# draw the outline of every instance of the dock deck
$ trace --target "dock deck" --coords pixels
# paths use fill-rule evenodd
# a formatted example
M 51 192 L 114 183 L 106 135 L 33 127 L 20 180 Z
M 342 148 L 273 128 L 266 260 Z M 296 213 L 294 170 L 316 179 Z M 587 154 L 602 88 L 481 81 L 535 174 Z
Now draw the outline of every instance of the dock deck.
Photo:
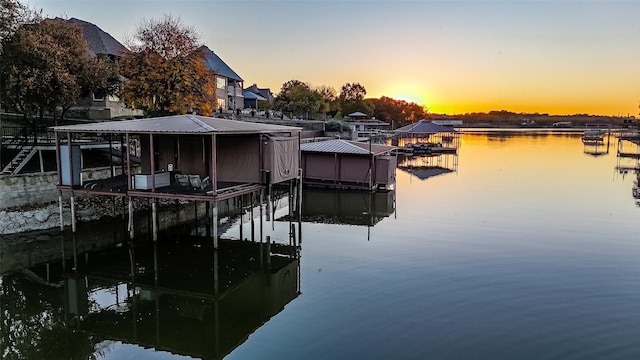
M 153 190 L 128 189 L 128 180 L 126 175 L 118 175 L 110 178 L 86 182 L 80 187 L 73 188 L 73 191 L 81 193 L 105 195 L 118 196 L 131 196 L 153 198 L 159 198 L 185 200 L 196 200 L 200 201 L 223 200 L 233 197 L 257 191 L 263 188 L 263 185 L 247 183 L 227 182 L 217 181 L 215 195 L 211 185 L 203 188 L 199 188 L 188 186 L 181 186 L 173 182 L 168 186 L 158 187 Z

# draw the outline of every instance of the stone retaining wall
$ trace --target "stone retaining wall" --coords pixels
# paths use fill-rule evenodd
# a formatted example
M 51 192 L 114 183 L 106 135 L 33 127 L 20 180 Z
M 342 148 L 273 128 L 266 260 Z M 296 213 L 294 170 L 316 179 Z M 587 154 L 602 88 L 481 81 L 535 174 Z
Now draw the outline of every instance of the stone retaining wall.
M 39 230 L 53 229 L 60 227 L 60 217 L 59 204 L 56 202 L 30 209 L 10 209 L 0 210 L 0 235 L 15 234 Z M 122 198 L 102 195 L 88 195 L 81 197 L 75 197 L 77 223 L 84 223 L 118 216 L 127 221 L 128 204 Z M 158 200 L 158 215 L 157 219 L 160 231 L 175 225 L 194 220 L 197 213 L 199 219 L 204 216 L 207 206 L 207 202 L 201 202 L 166 200 Z M 135 231 L 137 233 L 147 231 L 148 221 L 149 198 L 133 198 Z M 221 223 L 223 217 L 234 216 L 240 212 L 240 198 L 233 198 L 218 202 L 218 214 Z M 70 226 L 71 217 L 70 202 L 65 200 L 63 204 L 63 218 L 65 226 Z M 250 194 L 243 196 L 245 203 L 249 203 Z
M 58 180 L 57 172 L 52 172 L 36 173 L 13 175 L 0 175 L 0 210 L 21 207 L 34 207 L 46 205 L 52 202 L 57 202 L 59 193 L 56 187 Z M 92 169 L 83 169 L 82 176 L 83 181 L 87 181 L 111 177 L 110 167 Z M 121 168 L 116 167 L 116 174 L 121 174 Z

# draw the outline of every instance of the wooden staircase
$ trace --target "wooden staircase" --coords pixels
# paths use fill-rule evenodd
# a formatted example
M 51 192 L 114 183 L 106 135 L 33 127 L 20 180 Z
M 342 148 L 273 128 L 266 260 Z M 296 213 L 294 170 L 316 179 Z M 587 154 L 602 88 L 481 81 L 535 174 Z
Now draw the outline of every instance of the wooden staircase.
M 1 174 L 17 174 L 31 159 L 37 153 L 37 149 L 32 145 L 24 145 L 20 150 L 16 156 L 2 169 Z

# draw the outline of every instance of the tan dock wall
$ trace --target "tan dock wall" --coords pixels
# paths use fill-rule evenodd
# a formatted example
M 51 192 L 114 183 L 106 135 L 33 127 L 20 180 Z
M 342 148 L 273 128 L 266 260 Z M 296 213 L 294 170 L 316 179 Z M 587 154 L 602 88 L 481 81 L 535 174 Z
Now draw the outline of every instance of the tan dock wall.
M 369 184 L 369 166 L 370 159 L 366 156 L 358 156 L 338 155 L 337 157 L 333 154 L 326 154 L 303 153 L 303 158 L 304 178 L 311 180 L 317 180 L 341 182 L 350 182 L 362 184 Z

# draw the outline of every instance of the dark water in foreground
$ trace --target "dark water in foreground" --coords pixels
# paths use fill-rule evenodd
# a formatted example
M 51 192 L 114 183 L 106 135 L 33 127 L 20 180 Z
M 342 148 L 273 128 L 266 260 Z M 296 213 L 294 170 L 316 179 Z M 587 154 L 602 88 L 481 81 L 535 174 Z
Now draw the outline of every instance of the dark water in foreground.
M 216 259 L 207 241 L 189 236 L 163 238 L 156 246 L 142 242 L 132 247 L 125 243 L 97 252 L 82 249 L 76 257 L 77 272 L 73 267 L 72 250 L 66 245 L 66 262 L 55 261 L 24 271 L 12 272 L 1 277 L 1 352 L 6 359 L 85 359 L 165 359 L 184 358 L 281 359 L 640 359 L 640 208 L 631 194 L 637 174 L 617 171 L 616 166 L 635 166 L 635 160 L 617 159 L 615 139 L 608 154 L 593 156 L 603 150 L 583 146 L 579 135 L 517 134 L 463 134 L 458 156 L 414 160 L 411 165 L 439 165 L 453 171 L 398 170 L 397 192 L 374 196 L 306 191 L 300 249 L 288 246 L 291 225 L 286 219 L 286 199 L 280 200 L 275 222 L 264 222 L 264 233 L 277 243 L 269 249 L 258 243 L 235 241 L 222 242 Z M 20 255 L 25 258 L 37 257 L 39 249 L 59 249 L 69 239 L 33 240 Z M 226 231 L 225 237 L 239 237 L 238 223 Z M 75 244 L 90 247 L 79 234 Z M 245 217 L 244 233 L 247 237 L 249 219 Z

